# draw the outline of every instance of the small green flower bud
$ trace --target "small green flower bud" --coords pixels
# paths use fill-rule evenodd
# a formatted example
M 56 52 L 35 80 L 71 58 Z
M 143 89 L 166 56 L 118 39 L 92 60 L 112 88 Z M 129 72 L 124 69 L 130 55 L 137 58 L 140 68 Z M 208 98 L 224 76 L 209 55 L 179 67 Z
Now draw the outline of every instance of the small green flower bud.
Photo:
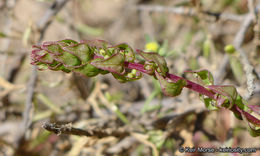
M 104 58 L 104 59 L 108 59 L 109 57 L 109 55 L 105 55 Z
M 152 70 L 153 69 L 153 65 L 149 64 L 146 64 L 144 67 L 145 70 Z
M 120 50 L 120 54 L 125 55 L 125 51 L 124 50 Z
M 232 45 L 226 45 L 224 51 L 225 49 L 225 52 L 230 54 L 235 53 L 236 50 L 234 46 Z
M 133 73 L 128 73 L 127 76 L 129 78 L 134 78 L 135 76 L 134 77 Z
M 106 53 L 104 49 L 100 49 L 99 52 L 101 55 L 105 55 Z
M 160 68 L 157 68 L 157 72 L 160 73 L 161 73 L 161 72 Z
M 136 69 L 132 69 L 131 73 L 134 75 L 136 75 L 137 70 Z

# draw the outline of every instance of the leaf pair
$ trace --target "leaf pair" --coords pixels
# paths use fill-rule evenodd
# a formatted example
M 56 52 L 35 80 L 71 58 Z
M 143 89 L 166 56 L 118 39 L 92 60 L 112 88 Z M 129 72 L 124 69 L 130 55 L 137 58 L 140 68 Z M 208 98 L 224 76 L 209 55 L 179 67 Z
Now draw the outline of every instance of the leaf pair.
M 216 110 L 220 108 L 223 108 L 230 109 L 238 119 L 242 120 L 243 119 L 247 121 L 248 123 L 248 128 L 252 136 L 259 136 L 260 134 L 260 111 L 259 106 L 252 106 L 248 105 L 246 101 L 241 97 L 234 86 L 228 85 L 214 85 L 214 82 L 212 74 L 209 71 L 205 70 L 202 70 L 198 71 L 192 71 L 192 73 L 195 73 L 199 78 L 200 83 L 211 91 L 215 93 L 216 93 L 216 98 L 214 99 L 209 98 L 202 95 L 201 96 L 202 101 L 204 102 L 206 107 L 210 110 Z

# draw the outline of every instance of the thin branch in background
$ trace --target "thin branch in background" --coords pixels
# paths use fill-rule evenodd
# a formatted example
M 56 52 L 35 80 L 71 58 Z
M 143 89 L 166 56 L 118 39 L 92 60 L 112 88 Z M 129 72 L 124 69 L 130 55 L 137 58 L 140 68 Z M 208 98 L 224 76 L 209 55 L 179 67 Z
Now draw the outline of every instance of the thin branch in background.
M 32 108 L 33 108 L 32 104 L 34 89 L 36 85 L 37 75 L 37 67 L 33 66 L 32 69 L 32 73 L 29 80 L 27 88 L 28 90 L 26 99 L 25 108 L 23 114 L 23 119 L 21 123 L 21 128 L 18 135 L 16 143 L 17 143 L 17 147 L 20 144 L 25 134 L 25 133 L 31 124 L 32 120 Z
M 254 69 L 252 65 L 250 63 L 246 55 L 244 50 L 241 48 L 239 48 L 237 49 L 241 56 L 241 61 L 243 65 L 244 70 L 246 74 L 247 84 L 247 89 L 248 91 L 246 95 L 245 94 L 245 99 L 247 100 L 254 94 L 255 86 L 254 82 L 255 78 L 254 74 L 253 74 Z
M 251 10 L 248 14 L 244 16 L 231 14 L 221 13 L 213 13 L 209 11 L 202 11 L 205 15 L 212 16 L 214 16 L 218 21 L 218 19 L 227 20 L 232 20 L 240 22 L 244 21 L 243 22 L 239 30 L 235 37 L 233 43 L 236 49 L 237 49 L 241 56 L 242 62 L 244 66 L 244 70 L 246 74 L 248 90 L 248 94 L 244 97 L 247 99 L 249 98 L 253 95 L 254 87 L 254 74 L 253 76 L 254 69 L 252 65 L 250 63 L 244 51 L 240 48 L 244 40 L 245 34 L 247 30 L 252 23 L 255 18 L 255 14 L 254 13 L 258 11 L 259 5 L 255 8 L 255 12 Z M 191 8 L 175 7 L 168 7 L 156 5 L 137 5 L 139 6 L 135 6 L 134 5 L 135 9 L 149 12 L 164 12 L 177 14 L 182 15 L 191 16 L 195 16 L 196 14 L 196 10 Z M 222 81 L 225 75 L 226 74 L 224 74 L 229 63 L 229 59 L 227 53 L 224 57 L 223 61 L 216 75 L 216 83 L 218 83 Z M 252 5 L 253 2 L 248 3 Z
M 254 55 L 251 57 L 257 58 L 259 56 L 260 44 L 260 12 L 255 11 L 255 18 L 256 16 L 254 30 L 255 31 L 254 36 L 254 48 L 252 54 Z M 254 74 L 258 77 L 256 78 L 260 80 L 260 73 L 257 73 L 254 69 L 253 73 L 254 71 Z M 257 90 L 257 87 L 256 88 Z
M 159 156 L 159 152 L 155 145 L 155 144 L 148 140 L 148 138 L 149 136 L 137 133 L 131 133 L 131 137 L 132 136 L 137 140 L 142 143 L 148 146 L 149 148 L 150 146 L 153 152 L 153 155 L 155 156 Z
M 151 12 L 161 12 L 170 13 L 187 16 L 196 16 L 197 14 L 196 9 L 191 8 L 179 7 L 169 7 L 157 5 L 138 5 L 131 7 L 134 9 Z M 208 11 L 202 11 L 202 13 L 204 13 L 206 15 L 215 17 L 217 21 L 218 20 L 220 19 L 223 20 L 231 20 L 239 22 L 243 21 L 244 17 L 244 16 L 232 14 L 224 13 L 215 13 Z
M 37 73 L 37 68 L 38 67 L 34 66 L 32 67 L 32 71 L 29 82 L 28 83 L 28 88 L 26 100 L 25 107 L 23 114 L 23 119 L 21 123 L 21 128 L 17 137 L 16 138 L 17 141 L 16 142 L 18 148 L 21 143 L 22 143 L 25 133 L 28 129 L 30 126 L 32 122 L 32 115 L 33 107 L 32 102 L 34 93 L 35 85 L 36 87 Z M 69 0 L 56 0 L 51 7 L 47 10 L 45 14 L 39 21 L 37 25 L 38 29 L 40 32 L 40 36 L 38 40 L 38 42 L 41 42 L 49 25 L 51 24 L 53 18 L 64 6 Z
M 1 18 L 2 18 L 1 20 L 0 22 L 2 22 L 4 23 L 4 27 L 1 27 L 1 32 L 8 36 L 11 34 L 12 26 L 13 22 L 14 22 L 13 18 L 3 18 L 2 17 L 6 16 L 7 17 L 12 17 L 12 15 L 14 11 L 13 9 L 15 8 L 17 0 L 10 0 L 7 2 L 1 2 L 3 3 L 1 12 L 2 14 L 0 17 Z M 0 67 L 0 75 L 4 77 L 5 77 L 5 73 L 6 69 L 5 63 L 8 58 L 8 56 L 6 52 L 8 49 L 11 43 L 11 42 L 10 38 L 4 38 L 1 43 L 0 62 L 1 62 Z
M 253 67 L 250 63 L 245 53 L 241 47 L 243 43 L 245 36 L 246 33 L 250 25 L 253 23 L 254 19 L 254 15 L 253 15 L 250 13 L 249 12 L 246 16 L 245 20 L 241 24 L 240 28 L 235 37 L 233 43 L 234 47 L 236 48 L 239 53 L 241 57 L 241 62 L 243 63 L 245 72 L 246 74 L 247 81 L 248 93 L 245 97 L 245 99 L 247 99 L 251 97 L 253 95 L 254 85 L 253 86 L 254 77 L 253 73 L 254 71 Z M 225 54 L 224 58 L 218 71 L 216 72 L 215 81 L 217 84 L 221 82 L 224 78 L 229 62 L 228 54 Z M 259 3 L 255 10 L 257 12 L 260 5 Z
M 14 64 L 13 64 L 12 68 L 9 73 L 8 76 L 7 80 L 11 83 L 13 83 L 21 68 L 24 61 L 26 57 L 26 54 L 28 53 L 23 53 L 19 55 L 17 59 L 16 59 Z M 1 100 L 5 106 L 10 106 L 9 95 L 8 93 L 6 96 L 5 94 L 4 98 L 3 96 Z
M 248 59 L 244 51 L 240 48 L 244 40 L 245 34 L 247 30 L 252 23 L 255 18 L 255 14 L 253 14 L 259 10 L 259 4 L 255 9 L 255 11 L 251 11 L 246 15 L 244 16 L 231 14 L 221 13 L 213 13 L 209 11 L 203 11 L 204 14 L 209 16 L 213 16 L 217 19 L 228 20 L 232 20 L 240 22 L 244 20 L 237 34 L 236 35 L 233 43 L 236 48 L 240 54 L 241 56 L 242 62 L 244 65 L 244 69 L 246 73 L 247 82 L 248 90 L 248 95 L 245 96 L 246 99 L 250 98 L 253 94 L 254 88 L 253 81 L 254 83 L 254 77 L 253 73 L 254 71 L 253 67 L 248 60 Z M 164 12 L 177 14 L 181 15 L 194 16 L 196 15 L 196 10 L 191 8 L 175 7 L 168 7 L 156 5 L 140 5 L 136 6 L 133 7 L 138 10 L 154 12 Z M 229 59 L 227 55 L 225 55 L 222 63 L 216 75 L 216 83 L 220 83 L 223 79 L 225 74 L 224 74 L 229 62 Z M 248 3 L 252 5 L 253 2 Z
M 43 123 L 42 127 L 47 130 L 54 133 L 59 135 L 62 134 L 75 135 L 82 136 L 93 137 L 102 138 L 112 136 L 119 138 L 122 138 L 130 135 L 130 133 L 125 129 L 106 129 L 95 127 L 89 128 L 84 130 L 82 129 L 71 127 L 73 126 L 69 123 L 70 124 L 62 124 L 64 125 L 53 123 Z
M 44 16 L 41 18 L 37 24 L 38 31 L 39 29 L 41 33 L 40 39 L 39 37 L 39 42 L 41 42 L 44 36 L 45 32 L 50 24 L 51 24 L 52 21 L 54 16 L 62 9 L 69 0 L 56 0 L 52 5 L 46 12 Z
M 254 22 L 255 18 L 255 14 L 254 7 L 250 5 L 253 5 L 253 1 L 251 0 L 249 0 L 248 5 L 249 11 L 250 11 L 246 18 L 244 23 L 241 26 L 241 33 L 240 31 L 238 32 L 234 41 L 234 45 L 235 47 L 238 51 L 240 55 L 242 64 L 243 64 L 244 70 L 246 74 L 247 83 L 247 87 L 248 91 L 247 95 L 245 95 L 245 99 L 248 100 L 254 93 L 255 86 L 254 83 L 255 76 L 253 75 L 253 71 L 254 69 L 250 62 L 249 61 L 245 52 L 241 47 L 242 44 L 244 39 L 244 36 L 246 32 L 250 25 Z M 243 39 L 239 40 L 241 36 L 241 38 Z
M 247 1 L 248 5 L 247 5 L 249 9 L 249 13 L 254 16 L 255 21 L 256 20 L 256 16 L 257 18 L 255 10 L 255 5 L 256 3 L 255 2 L 257 1 L 253 0 L 249 0 Z
M 240 28 L 235 37 L 233 41 L 233 43 L 236 48 L 241 46 L 243 41 L 244 41 L 244 39 L 246 31 L 252 22 L 251 18 L 250 17 L 248 21 L 247 17 L 241 25 Z M 229 58 L 228 54 L 225 54 L 225 55 L 222 62 L 221 63 L 221 64 L 218 71 L 216 72 L 215 79 L 216 84 L 221 83 L 223 80 L 225 76 L 227 67 L 228 67 L 229 62 Z M 251 16 L 246 16 L 249 17 Z

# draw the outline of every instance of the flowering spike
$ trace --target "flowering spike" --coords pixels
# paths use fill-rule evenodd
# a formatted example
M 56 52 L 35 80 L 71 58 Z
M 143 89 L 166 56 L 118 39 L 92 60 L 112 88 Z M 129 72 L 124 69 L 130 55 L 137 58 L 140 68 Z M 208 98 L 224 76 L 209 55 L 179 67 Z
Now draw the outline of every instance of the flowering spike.
M 191 72 L 197 74 L 200 81 L 200 84 L 195 83 L 178 76 L 168 73 L 168 69 L 167 64 L 164 58 L 158 54 L 153 52 L 144 52 L 140 50 L 134 51 L 128 44 L 121 44 L 113 46 L 102 40 L 90 40 L 78 42 L 68 39 L 52 42 L 45 42 L 41 45 L 37 45 L 33 46 L 34 49 L 31 54 L 32 61 L 31 64 L 36 65 L 40 70 L 48 69 L 56 71 L 60 70 L 68 73 L 71 72 L 76 72 L 86 76 L 91 77 L 101 74 L 111 73 L 120 83 L 137 80 L 141 78 L 143 73 L 153 76 L 159 80 L 163 93 L 169 96 L 175 96 L 179 95 L 184 87 L 190 89 L 199 93 L 201 99 L 209 110 L 216 110 L 220 108 L 230 109 L 238 119 L 245 120 L 248 124 L 248 128 L 252 136 L 260 136 L 260 107 L 256 106 L 248 105 L 246 101 L 239 95 L 235 87 L 227 85 L 214 85 L 213 75 L 208 70 L 190 71 Z M 139 54 L 144 60 L 138 60 L 135 54 Z

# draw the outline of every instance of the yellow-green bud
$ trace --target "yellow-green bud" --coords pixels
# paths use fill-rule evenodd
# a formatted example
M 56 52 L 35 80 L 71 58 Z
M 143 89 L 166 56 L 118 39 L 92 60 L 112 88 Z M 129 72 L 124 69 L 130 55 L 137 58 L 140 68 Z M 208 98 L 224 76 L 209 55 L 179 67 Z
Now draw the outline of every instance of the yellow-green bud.
M 99 51 L 101 55 L 105 55 L 106 53 L 104 49 L 100 49 Z
M 134 77 L 133 73 L 129 73 L 128 72 L 127 77 L 132 78 Z
M 125 53 L 122 49 L 120 52 L 120 54 L 125 55 Z
M 153 65 L 149 64 L 146 64 L 144 67 L 145 70 L 152 70 L 153 69 Z
M 232 45 L 226 45 L 224 49 L 226 53 L 233 54 L 231 53 L 235 53 L 236 50 L 234 46 Z
M 159 73 L 161 73 L 161 70 L 158 66 L 157 71 Z
M 104 58 L 104 59 L 108 59 L 109 57 L 109 55 L 105 55 Z
M 134 75 L 136 75 L 137 70 L 136 69 L 132 69 L 131 73 Z

